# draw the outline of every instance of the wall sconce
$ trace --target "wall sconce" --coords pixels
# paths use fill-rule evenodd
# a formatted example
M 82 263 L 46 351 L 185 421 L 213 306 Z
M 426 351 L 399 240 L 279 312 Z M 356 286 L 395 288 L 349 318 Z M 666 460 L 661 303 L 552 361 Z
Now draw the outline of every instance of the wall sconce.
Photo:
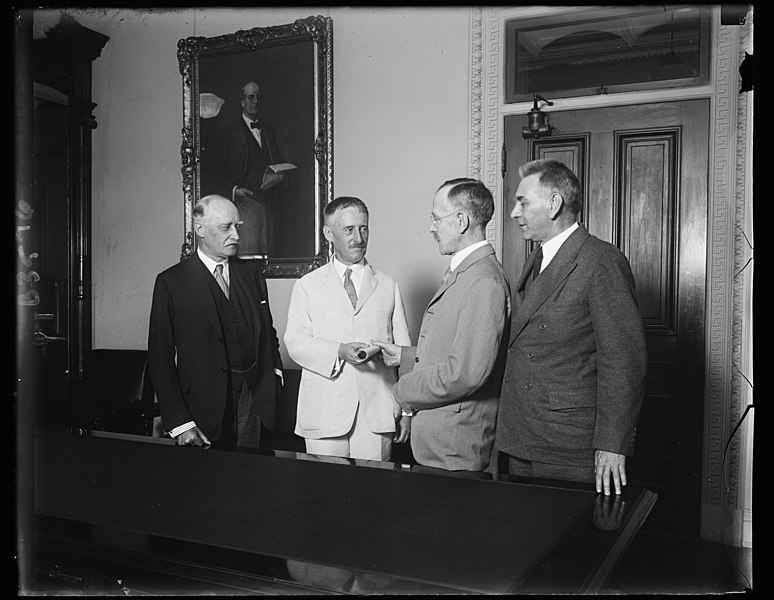
M 551 135 L 552 128 L 548 121 L 547 114 L 539 110 L 538 105 L 538 101 L 542 101 L 551 107 L 554 103 L 549 101 L 535 93 L 533 107 L 528 114 L 528 127 L 523 127 L 522 134 L 524 139 L 535 138 Z

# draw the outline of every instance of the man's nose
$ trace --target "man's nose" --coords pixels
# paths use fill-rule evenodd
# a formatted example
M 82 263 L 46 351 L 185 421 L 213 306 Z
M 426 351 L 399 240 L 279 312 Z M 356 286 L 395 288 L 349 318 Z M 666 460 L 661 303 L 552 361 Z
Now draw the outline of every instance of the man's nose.
M 353 239 L 355 243 L 360 244 L 362 243 L 362 235 L 360 231 L 356 229 L 353 233 Z
M 521 216 L 521 206 L 519 202 L 516 202 L 513 209 L 510 214 L 511 219 L 512 218 L 517 218 Z

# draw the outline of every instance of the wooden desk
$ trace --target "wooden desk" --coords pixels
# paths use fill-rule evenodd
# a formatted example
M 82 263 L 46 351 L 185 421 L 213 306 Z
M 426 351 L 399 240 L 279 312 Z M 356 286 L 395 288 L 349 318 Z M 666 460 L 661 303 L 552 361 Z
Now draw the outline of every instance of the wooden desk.
M 588 486 L 531 485 L 412 472 L 394 463 L 336 464 L 310 456 L 278 452 L 278 457 L 146 443 L 150 438 L 66 435 L 65 433 L 38 432 L 35 446 L 35 511 L 38 555 L 44 560 L 76 561 L 114 573 L 126 589 L 153 593 L 597 593 L 656 502 L 655 493 L 629 486 L 605 523 L 596 513 L 605 508 L 603 499 Z

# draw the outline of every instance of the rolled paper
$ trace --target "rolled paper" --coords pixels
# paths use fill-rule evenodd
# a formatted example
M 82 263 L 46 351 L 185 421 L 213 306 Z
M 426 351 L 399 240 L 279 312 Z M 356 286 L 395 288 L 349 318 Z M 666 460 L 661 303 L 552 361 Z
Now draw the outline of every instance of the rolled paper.
M 361 360 L 365 360 L 370 358 L 376 354 L 380 351 L 380 347 L 376 346 L 368 346 L 357 351 L 356 354 L 357 358 Z

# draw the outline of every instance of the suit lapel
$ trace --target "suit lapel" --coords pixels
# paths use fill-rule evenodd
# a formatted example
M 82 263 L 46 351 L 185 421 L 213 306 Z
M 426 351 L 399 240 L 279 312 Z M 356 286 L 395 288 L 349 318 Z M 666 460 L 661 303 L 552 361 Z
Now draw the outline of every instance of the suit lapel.
M 512 345 L 529 320 L 553 293 L 562 281 L 567 278 L 577 266 L 576 257 L 589 235 L 583 226 L 579 226 L 562 245 L 557 253 L 540 275 L 532 284 L 528 292 L 524 293 L 525 280 L 530 275 L 536 252 L 532 253 L 517 286 L 518 304 L 514 303 L 514 317 L 511 326 L 511 338 L 508 345 Z
M 248 276 L 243 269 L 244 265 L 238 260 L 231 260 L 229 265 L 230 275 L 230 285 L 240 289 L 244 297 L 250 300 L 249 305 L 253 318 L 253 325 L 255 329 L 255 338 L 259 339 L 262 328 L 262 314 L 260 310 L 260 305 L 264 300 L 260 295 L 257 284 L 254 278 Z
M 329 269 L 325 278 L 325 285 L 331 292 L 335 298 L 337 298 L 340 303 L 344 303 L 351 308 L 351 303 L 343 285 L 343 281 L 339 277 L 333 264 L 333 259 L 331 259 L 324 268 Z
M 430 301 L 428 307 L 437 301 L 445 292 L 445 291 L 455 283 L 458 275 L 467 270 L 470 266 L 487 257 L 494 254 L 494 250 L 489 243 L 477 249 L 464 259 L 460 265 L 450 273 L 445 282 L 443 282 Z
M 378 283 L 373 273 L 373 269 L 366 260 L 361 281 L 357 305 L 355 312 L 356 315 L 361 310 L 368 299 L 376 289 Z
M 188 288 L 190 296 L 200 305 L 201 311 L 206 317 L 214 328 L 219 331 L 221 329 L 220 322 L 218 318 L 216 305 L 207 278 L 211 276 L 203 262 L 199 258 L 197 253 L 187 259 L 183 264 L 186 271 L 185 284 Z

